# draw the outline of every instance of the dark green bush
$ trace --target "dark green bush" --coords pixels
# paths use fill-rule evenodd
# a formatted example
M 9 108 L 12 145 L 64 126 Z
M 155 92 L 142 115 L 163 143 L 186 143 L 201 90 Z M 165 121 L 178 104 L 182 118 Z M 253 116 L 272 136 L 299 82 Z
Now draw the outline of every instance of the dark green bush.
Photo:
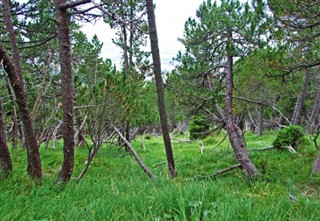
M 191 120 L 189 124 L 189 129 L 188 129 L 190 134 L 190 138 L 193 139 L 202 139 L 206 138 L 209 134 L 210 133 L 209 126 L 208 122 L 201 116 L 194 116 Z
M 305 133 L 304 129 L 301 126 L 295 125 L 291 126 L 289 126 L 280 130 L 279 131 L 275 140 L 273 143 L 273 146 L 277 148 L 285 147 L 286 146 L 290 146 L 296 150 L 297 150 L 300 145 L 301 147 L 301 144 L 305 143 Z

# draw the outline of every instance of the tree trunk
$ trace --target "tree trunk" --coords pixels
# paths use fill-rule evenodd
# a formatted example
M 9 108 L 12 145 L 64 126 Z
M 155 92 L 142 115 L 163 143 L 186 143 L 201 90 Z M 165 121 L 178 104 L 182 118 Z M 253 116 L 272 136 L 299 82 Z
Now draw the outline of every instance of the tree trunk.
M 320 110 L 320 90 L 319 90 L 315 99 L 311 115 L 310 117 L 310 121 L 312 129 L 316 128 L 318 123 L 318 121 Z
M 13 62 L 15 67 L 15 71 L 23 87 L 22 71 L 21 64 L 21 59 L 16 39 L 16 35 L 13 24 L 10 11 L 11 10 L 10 7 L 9 0 L 1 0 L 3 5 L 3 18 L 5 22 L 6 26 L 6 29 L 9 35 L 11 49 L 13 56 Z
M 11 173 L 12 169 L 12 163 L 6 140 L 6 137 L 4 123 L 3 118 L 2 103 L 1 96 L 0 98 L 0 166 L 3 172 L 4 177 L 6 177 Z
M 74 130 L 73 125 L 74 91 L 72 79 L 71 54 L 71 45 L 69 31 L 69 17 L 66 9 L 60 7 L 68 2 L 65 0 L 54 0 L 55 9 L 56 13 L 56 18 L 58 23 L 57 32 L 58 30 L 59 48 L 59 54 L 60 64 L 62 79 L 62 94 L 63 116 L 63 129 L 62 127 L 64 144 L 63 150 L 64 156 L 62 167 L 56 180 L 56 182 L 66 182 L 70 179 L 73 172 L 74 160 Z
M 31 177 L 36 178 L 41 178 L 42 176 L 41 162 L 40 159 L 39 148 L 34 131 L 32 121 L 28 111 L 27 105 L 27 101 L 26 99 L 22 82 L 19 77 L 15 71 L 15 67 L 1 44 L 0 45 L 0 60 L 2 60 L 4 68 L 7 74 L 14 91 L 21 115 L 22 121 L 23 122 L 25 138 L 27 143 L 27 147 L 28 173 Z
M 225 112 L 225 116 L 226 126 L 229 137 L 230 142 L 236 157 L 245 173 L 249 178 L 253 178 L 258 176 L 258 171 L 255 166 L 251 161 L 248 154 L 246 144 L 242 132 L 235 124 L 233 119 L 232 108 L 233 85 L 233 57 L 228 55 L 226 74 L 226 83 Z
M 294 124 L 299 124 L 300 122 L 304 107 L 305 107 L 305 98 L 307 93 L 309 82 L 310 84 L 310 79 L 311 75 L 310 70 L 311 69 L 307 68 L 305 74 L 305 79 L 302 90 L 300 94 L 297 99 L 295 108 L 292 120 L 293 125 Z
M 151 44 L 151 49 L 153 61 L 155 79 L 157 91 L 158 101 L 158 105 L 159 111 L 162 130 L 163 137 L 166 153 L 169 170 L 170 174 L 172 178 L 176 176 L 176 172 L 174 159 L 169 132 L 166 112 L 165 105 L 164 90 L 163 81 L 161 73 L 161 69 L 160 54 L 158 44 L 158 39 L 156 25 L 153 0 L 146 0 L 147 12 L 148 16 L 149 32 Z
M 11 103 L 12 103 L 12 112 L 11 116 L 13 125 L 12 128 L 12 146 L 13 148 L 17 148 L 18 137 L 19 127 L 17 117 L 17 113 L 16 109 L 15 104 L 14 105 L 16 99 L 15 98 L 14 92 L 9 80 L 7 77 L 8 76 L 5 76 L 7 88 Z
M 263 135 L 263 115 L 264 109 L 263 105 L 259 105 L 258 109 L 259 107 L 258 127 L 258 135 L 261 136 Z
M 320 154 L 313 165 L 312 171 L 312 175 L 318 173 L 320 173 Z

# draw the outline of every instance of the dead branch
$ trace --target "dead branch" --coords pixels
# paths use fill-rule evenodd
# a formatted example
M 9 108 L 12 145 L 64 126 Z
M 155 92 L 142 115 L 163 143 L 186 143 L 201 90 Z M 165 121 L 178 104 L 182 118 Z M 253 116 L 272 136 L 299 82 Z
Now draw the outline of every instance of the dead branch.
M 208 176 L 197 176 L 194 178 L 199 179 L 211 179 L 217 177 L 217 176 L 229 171 L 231 171 L 237 168 L 240 168 L 241 166 L 241 164 L 238 164 L 231 166 L 227 168 L 220 170 L 213 174 Z
M 127 147 L 136 160 L 137 162 L 143 170 L 151 179 L 155 179 L 156 177 L 147 167 L 143 162 L 137 153 L 132 146 L 118 129 L 114 126 L 113 127 L 116 132 L 117 132 L 120 137 L 125 143 L 127 146 Z

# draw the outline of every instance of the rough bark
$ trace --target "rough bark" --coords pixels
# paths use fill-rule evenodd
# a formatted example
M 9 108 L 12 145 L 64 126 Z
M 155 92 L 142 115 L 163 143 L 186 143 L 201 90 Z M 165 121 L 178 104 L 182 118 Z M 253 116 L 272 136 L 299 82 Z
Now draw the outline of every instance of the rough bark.
M 149 32 L 151 44 L 151 50 L 153 62 L 155 79 L 157 91 L 158 101 L 158 106 L 160 117 L 162 131 L 163 137 L 166 153 L 169 170 L 170 174 L 172 178 L 176 176 L 176 172 L 174 159 L 169 132 L 166 110 L 165 106 L 164 91 L 163 81 L 161 73 L 161 69 L 160 54 L 158 44 L 158 40 L 154 8 L 153 0 L 146 0 L 147 12 L 148 16 Z
M 311 69 L 307 68 L 305 74 L 305 78 L 302 90 L 300 94 L 297 99 L 295 108 L 292 120 L 293 125 L 294 124 L 299 124 L 300 122 L 304 107 L 305 107 L 305 100 L 308 88 L 308 86 L 310 82 L 311 75 L 310 70 Z
M 27 106 L 27 102 L 23 87 L 22 82 L 16 72 L 15 67 L 12 62 L 7 53 L 0 43 L 0 60 L 3 61 L 3 65 L 14 91 L 21 115 L 22 122 L 23 122 L 25 138 L 27 143 L 27 154 L 28 166 L 27 170 L 29 175 L 34 178 L 42 178 L 42 171 L 40 157 L 39 148 L 36 137 L 34 132 L 33 125 Z
M 235 124 L 233 119 L 232 106 L 233 84 L 233 57 L 229 55 L 227 60 L 226 79 L 226 83 L 225 112 L 225 116 L 226 126 L 229 137 L 230 142 L 234 152 L 235 156 L 241 165 L 244 172 L 249 178 L 253 178 L 258 176 L 258 171 L 254 164 L 251 161 L 249 157 L 245 141 L 242 132 Z
M 62 167 L 56 180 L 56 182 L 66 182 L 70 179 L 73 172 L 74 160 L 74 147 L 75 143 L 74 138 L 73 117 L 74 99 L 74 91 L 72 79 L 71 52 L 71 48 L 69 24 L 69 17 L 66 8 L 61 6 L 68 4 L 66 0 L 55 0 L 53 1 L 55 8 L 56 14 L 56 18 L 58 23 L 57 32 L 58 30 L 59 48 L 59 55 L 61 72 L 62 80 L 61 79 L 62 87 L 62 94 L 63 116 L 63 129 L 62 127 L 64 144 L 63 150 L 64 158 L 63 162 Z
M 17 43 L 16 36 L 16 35 L 13 24 L 10 11 L 10 7 L 9 0 L 1 0 L 3 5 L 3 18 L 5 22 L 6 26 L 6 29 L 9 35 L 11 49 L 13 56 L 13 61 L 15 68 L 16 75 L 17 75 L 19 79 L 23 86 L 22 72 L 21 63 L 21 59 Z
M 2 105 L 2 100 L 0 96 L 0 166 L 3 172 L 3 176 L 6 177 L 11 173 L 12 169 L 12 163 L 6 140 L 6 136 L 4 126 L 3 116 Z

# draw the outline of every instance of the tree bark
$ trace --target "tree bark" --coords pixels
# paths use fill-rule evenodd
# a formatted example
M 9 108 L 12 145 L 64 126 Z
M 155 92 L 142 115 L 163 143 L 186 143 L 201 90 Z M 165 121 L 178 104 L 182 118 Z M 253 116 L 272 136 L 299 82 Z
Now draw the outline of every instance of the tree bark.
M 42 178 L 42 171 L 40 157 L 39 148 L 36 137 L 34 132 L 33 125 L 28 109 L 27 105 L 27 101 L 25 95 L 23 86 L 21 81 L 15 70 L 15 67 L 1 43 L 0 44 L 0 60 L 3 61 L 3 65 L 14 91 L 21 115 L 22 121 L 23 122 L 25 138 L 27 143 L 27 154 L 28 166 L 27 170 L 29 175 L 34 178 Z
M 236 126 L 233 119 L 232 108 L 233 85 L 233 56 L 228 56 L 227 60 L 226 79 L 226 83 L 225 112 L 225 116 L 226 126 L 229 137 L 230 142 L 234 152 L 235 156 L 241 165 L 244 172 L 249 178 L 254 178 L 258 176 L 258 171 L 254 164 L 251 161 L 248 154 L 246 143 L 241 130 Z
M 156 84 L 158 100 L 158 107 L 159 111 L 162 130 L 163 137 L 166 153 L 169 170 L 170 174 L 172 178 L 176 176 L 176 172 L 174 159 L 169 132 L 166 110 L 165 105 L 164 90 L 163 81 L 161 73 L 161 69 L 160 54 L 158 44 L 158 40 L 154 8 L 153 0 L 146 0 L 147 12 L 148 16 L 149 32 L 151 44 L 151 51 L 153 60 L 155 80 Z
M 61 6 L 68 4 L 66 0 L 55 0 L 53 1 L 55 8 L 56 14 L 56 18 L 58 23 L 57 32 L 58 30 L 59 48 L 59 54 L 60 64 L 62 79 L 62 94 L 63 116 L 63 135 L 64 145 L 63 149 L 64 157 L 62 167 L 56 180 L 56 182 L 68 182 L 73 172 L 74 160 L 74 147 L 75 143 L 74 138 L 73 117 L 74 99 L 74 91 L 72 79 L 71 52 L 71 48 L 69 24 L 69 17 L 66 9 Z
M 7 76 L 5 76 L 7 89 L 9 94 L 10 100 L 12 103 L 12 112 L 11 116 L 13 125 L 12 128 L 12 146 L 13 148 L 17 148 L 18 138 L 19 127 L 18 122 L 17 113 L 16 108 L 14 104 L 16 99 L 15 98 L 14 92 L 9 80 Z
M 5 130 L 3 118 L 2 101 L 1 96 L 0 98 L 0 166 L 3 172 L 4 177 L 6 177 L 11 173 L 12 169 L 12 163 L 10 155 L 7 144 Z
M 311 176 L 312 175 L 318 173 L 320 173 L 320 154 L 313 165 L 312 172 Z
M 319 90 L 315 99 L 311 115 L 310 117 L 310 121 L 312 129 L 316 128 L 318 123 L 318 121 L 320 110 L 320 90 Z
M 22 72 L 21 63 L 21 59 L 17 43 L 16 39 L 16 35 L 13 24 L 10 11 L 11 10 L 10 7 L 9 0 L 1 0 L 3 5 L 3 18 L 5 22 L 6 26 L 6 29 L 9 35 L 11 49 L 13 56 L 13 62 L 15 67 L 15 71 L 22 85 L 23 85 Z
M 293 125 L 294 124 L 299 124 L 300 122 L 304 107 L 305 107 L 305 98 L 307 93 L 309 82 L 310 84 L 310 79 L 311 75 L 310 70 L 309 68 L 306 68 L 305 73 L 305 78 L 302 90 L 300 94 L 297 99 L 295 108 L 292 120 Z
M 263 117 L 264 109 L 263 105 L 259 105 L 258 109 L 259 107 L 258 122 L 258 135 L 261 136 L 263 135 Z

